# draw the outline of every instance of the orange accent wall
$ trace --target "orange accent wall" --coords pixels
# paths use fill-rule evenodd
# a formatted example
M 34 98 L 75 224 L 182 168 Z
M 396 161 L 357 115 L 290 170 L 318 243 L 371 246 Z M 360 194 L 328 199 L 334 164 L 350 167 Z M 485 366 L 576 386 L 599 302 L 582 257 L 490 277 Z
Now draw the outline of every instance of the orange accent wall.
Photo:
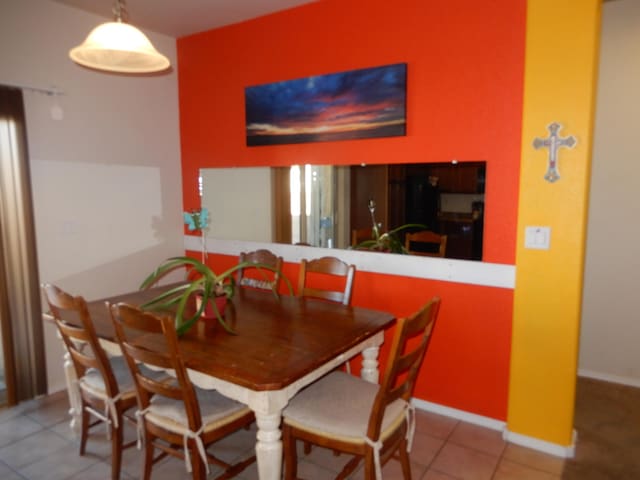
M 501 420 L 506 420 L 511 330 L 512 290 L 394 276 L 388 276 L 359 271 L 356 275 L 352 303 L 359 306 L 390 311 L 398 317 L 408 315 L 415 311 L 434 295 L 440 296 L 443 300 L 433 337 L 413 396 L 417 398 L 473 413 Z M 218 271 L 223 271 L 237 263 L 237 258 L 225 255 L 209 254 L 208 263 Z M 282 272 L 291 280 L 295 292 L 297 285 L 298 265 L 286 263 Z M 381 371 L 385 368 L 392 332 L 388 331 L 380 356 Z M 360 362 L 355 361 L 352 367 L 355 374 L 359 372 Z M 187 252 L 195 258 L 200 258 L 200 252 Z M 286 286 L 281 286 L 281 293 L 288 293 Z
M 395 3 L 379 0 L 324 0 L 280 13 L 178 39 L 178 63 L 184 208 L 198 207 L 197 180 L 199 168 L 222 166 L 279 166 L 303 163 L 326 164 L 391 163 L 487 160 L 484 260 L 496 263 L 514 264 L 522 113 L 526 0 L 495 0 L 487 3 L 474 0 L 403 0 Z M 416 392 L 417 397 L 493 418 L 506 419 L 513 291 L 509 290 L 357 272 L 353 304 L 390 310 L 397 315 L 408 314 L 435 293 L 443 298 L 439 323 Z M 245 146 L 244 87 L 259 84 L 400 62 L 407 62 L 407 135 L 403 137 L 260 147 Z M 235 262 L 228 257 L 213 257 L 216 262 Z

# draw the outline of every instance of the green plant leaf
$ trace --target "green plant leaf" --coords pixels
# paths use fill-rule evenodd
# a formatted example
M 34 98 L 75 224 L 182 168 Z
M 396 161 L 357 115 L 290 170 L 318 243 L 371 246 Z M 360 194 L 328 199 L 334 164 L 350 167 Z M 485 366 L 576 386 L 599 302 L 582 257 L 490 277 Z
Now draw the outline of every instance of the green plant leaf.
M 227 298 L 232 298 L 235 291 L 236 283 L 233 275 L 237 270 L 248 267 L 273 271 L 280 274 L 285 281 L 291 295 L 293 292 L 293 288 L 288 278 L 279 272 L 277 268 L 265 264 L 249 262 L 241 262 L 231 267 L 220 274 L 216 274 L 208 265 L 191 257 L 183 256 L 169 258 L 161 263 L 142 283 L 140 288 L 145 289 L 150 287 L 167 274 L 179 268 L 189 268 L 189 274 L 196 277 L 185 281 L 185 284 L 173 288 L 146 302 L 140 308 L 156 310 L 169 310 L 175 313 L 175 324 L 178 335 L 182 335 L 191 328 L 204 312 L 209 300 L 216 296 L 217 287 L 220 286 Z M 185 317 L 189 300 L 194 294 L 202 294 L 202 303 L 193 316 Z M 216 304 L 212 302 L 217 320 L 228 333 L 236 335 L 219 311 Z M 279 298 L 277 290 L 273 289 L 274 295 Z

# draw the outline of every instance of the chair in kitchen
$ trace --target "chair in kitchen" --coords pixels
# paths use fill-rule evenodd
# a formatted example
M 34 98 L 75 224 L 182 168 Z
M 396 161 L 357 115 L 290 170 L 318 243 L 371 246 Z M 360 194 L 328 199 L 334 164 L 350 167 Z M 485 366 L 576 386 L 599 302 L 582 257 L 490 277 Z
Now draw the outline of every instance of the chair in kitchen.
M 283 439 L 285 463 L 285 479 L 290 480 L 297 478 L 297 464 L 296 439 L 349 454 L 354 456 L 344 467 L 337 478 L 345 479 L 364 460 L 364 480 L 382 480 L 381 468 L 393 455 L 400 458 L 404 480 L 411 479 L 409 454 L 415 423 L 413 408 L 410 402 L 418 372 L 425 356 L 440 304 L 440 298 L 434 297 L 416 313 L 409 317 L 398 320 L 386 371 L 380 385 L 368 382 L 340 371 L 333 371 L 296 395 L 283 412 Z
M 310 260 L 303 259 L 300 263 L 298 287 L 298 297 L 307 297 L 318 298 L 348 305 L 350 304 L 355 273 L 355 265 L 351 265 L 344 262 L 336 257 L 326 256 L 321 258 Z M 339 282 L 342 286 L 337 286 Z
M 66 348 L 75 371 L 81 404 L 81 422 L 80 455 L 84 455 L 89 431 L 94 426 L 104 422 L 108 425 L 111 440 L 112 458 L 112 479 L 120 479 L 122 449 L 135 445 L 135 441 L 124 445 L 123 438 L 124 419 L 125 413 L 136 406 L 135 387 L 128 368 L 122 356 L 109 358 L 99 343 L 86 301 L 80 296 L 75 297 L 50 284 L 44 284 L 43 291 L 51 314 Z M 97 418 L 91 423 L 91 415 Z
M 283 265 L 283 258 L 266 249 L 261 249 L 251 252 L 241 252 L 238 263 L 242 264 L 246 262 L 254 264 L 259 264 L 266 265 L 275 269 L 275 272 L 257 267 L 247 266 L 240 268 L 237 272 L 237 283 L 241 286 L 247 286 L 260 289 L 278 291 L 280 285 L 282 265 Z
M 145 450 L 142 479 L 149 480 L 153 465 L 168 454 L 185 460 L 187 471 L 192 472 L 193 479 L 204 479 L 209 472 L 209 463 L 223 468 L 223 473 L 216 478 L 232 478 L 256 460 L 254 455 L 233 465 L 223 461 L 207 451 L 209 446 L 238 429 L 249 426 L 255 419 L 253 412 L 247 407 L 214 391 L 197 388 L 192 384 L 179 348 L 178 339 L 172 317 L 160 317 L 127 304 L 121 303 L 109 306 L 117 338 L 134 379 L 138 400 L 138 432 L 144 434 L 144 446 Z M 158 382 L 139 368 L 141 362 L 155 369 L 175 372 L 175 380 Z M 161 454 L 154 458 L 155 449 L 161 450 Z M 149 343 L 144 343 L 145 336 Z
M 438 257 L 444 257 L 446 252 L 447 240 L 447 235 L 443 235 L 427 230 L 423 230 L 417 232 L 407 233 L 405 237 L 405 249 L 411 254 L 416 255 Z
M 365 228 L 353 229 L 351 237 L 351 247 L 355 247 L 364 241 L 368 240 L 372 240 L 373 236 L 372 227 L 367 227 Z

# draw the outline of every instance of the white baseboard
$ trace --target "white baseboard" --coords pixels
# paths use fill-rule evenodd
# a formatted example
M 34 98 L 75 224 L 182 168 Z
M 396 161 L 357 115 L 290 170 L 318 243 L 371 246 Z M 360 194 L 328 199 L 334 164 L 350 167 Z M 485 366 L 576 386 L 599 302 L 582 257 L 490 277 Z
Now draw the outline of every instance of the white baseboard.
M 577 437 L 577 432 L 573 429 L 572 444 L 568 446 L 559 445 L 532 437 L 512 432 L 505 428 L 503 432 L 503 437 L 505 441 L 555 456 L 563 458 L 573 458 L 575 454 L 575 445 Z
M 444 406 L 435 403 L 413 398 L 412 402 L 417 409 L 434 413 L 470 423 L 501 432 L 505 441 L 512 443 L 559 457 L 566 458 L 572 458 L 575 453 L 575 443 L 577 436 L 577 431 L 573 431 L 572 445 L 568 446 L 563 446 L 531 437 L 511 432 L 506 428 L 506 422 L 456 409 Z
M 506 426 L 505 422 L 494 419 L 445 406 L 423 400 L 413 398 L 412 403 L 417 409 L 426 411 L 449 417 L 498 431 L 503 431 Z
M 598 372 L 592 370 L 584 369 L 578 369 L 578 376 L 588 378 L 614 383 L 620 384 L 633 387 L 640 388 L 640 379 Z

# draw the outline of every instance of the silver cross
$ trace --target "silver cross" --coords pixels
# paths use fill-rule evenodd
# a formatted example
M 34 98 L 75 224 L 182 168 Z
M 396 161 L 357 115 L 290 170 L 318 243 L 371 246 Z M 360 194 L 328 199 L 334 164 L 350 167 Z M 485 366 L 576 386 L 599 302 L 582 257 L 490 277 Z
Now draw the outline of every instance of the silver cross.
M 547 138 L 535 138 L 533 142 L 533 147 L 537 149 L 546 147 L 549 148 L 549 160 L 548 169 L 544 177 L 548 181 L 553 183 L 561 177 L 558 172 L 557 157 L 557 152 L 560 147 L 565 147 L 572 148 L 577 144 L 575 137 L 571 136 L 563 138 L 558 137 L 558 132 L 561 127 L 560 123 L 554 122 L 548 126 L 551 135 Z

